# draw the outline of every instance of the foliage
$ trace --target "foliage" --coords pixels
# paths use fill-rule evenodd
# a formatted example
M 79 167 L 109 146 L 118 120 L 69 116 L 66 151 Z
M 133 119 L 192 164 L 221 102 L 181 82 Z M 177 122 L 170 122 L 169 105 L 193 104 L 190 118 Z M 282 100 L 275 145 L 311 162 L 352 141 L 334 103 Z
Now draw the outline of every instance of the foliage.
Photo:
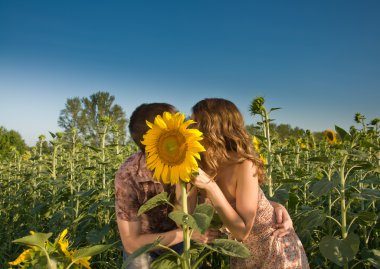
M 114 199 L 114 177 L 115 173 L 125 159 L 137 150 L 137 146 L 133 143 L 116 144 L 106 143 L 99 147 L 95 145 L 85 145 L 79 141 L 76 131 L 68 134 L 51 133 L 51 139 L 48 146 L 44 136 L 40 136 L 39 140 L 29 153 L 8 159 L 0 163 L 0 233 L 2 240 L 0 247 L 0 268 L 7 268 L 8 262 L 13 261 L 23 252 L 21 247 L 11 242 L 15 239 L 26 236 L 32 231 L 51 232 L 55 238 L 63 229 L 70 228 L 71 249 L 79 249 L 91 245 L 104 244 L 108 245 L 116 243 L 113 247 L 91 259 L 91 264 L 96 264 L 96 268 L 120 268 L 122 261 L 122 248 L 115 220 Z
M 155 248 L 160 247 L 167 250 L 160 258 L 153 263 L 153 268 L 175 268 L 177 269 L 190 268 L 194 269 L 203 264 L 208 256 L 214 253 L 218 253 L 227 256 L 243 258 L 248 258 L 250 254 L 249 250 L 241 243 L 233 240 L 225 239 L 217 239 L 209 244 L 194 243 L 190 245 L 189 253 L 186 252 L 186 247 L 183 253 L 178 253 L 171 249 L 165 246 L 160 244 L 160 237 L 154 242 L 143 246 L 130 255 L 122 265 L 122 269 L 126 267 L 133 259 Z M 170 213 L 169 216 L 178 225 L 183 226 L 188 226 L 190 229 L 190 233 L 197 231 L 203 233 L 209 228 L 214 216 L 214 209 L 212 205 L 208 204 L 198 204 L 192 214 L 187 213 L 186 210 L 177 210 Z M 153 197 L 140 207 L 139 214 L 141 214 L 163 203 L 173 206 L 169 201 L 167 193 L 163 192 Z M 186 190 L 186 182 L 181 182 Z M 189 258 L 189 263 L 187 263 L 187 258 Z
M 311 268 L 379 268 L 380 203 L 380 146 L 378 124 L 375 120 L 370 123 L 364 123 L 365 117 L 359 114 L 354 117 L 362 128 L 358 129 L 352 126 L 348 132 L 337 125 L 334 131 L 328 130 L 318 140 L 313 133 L 307 131 L 299 136 L 292 136 L 287 139 L 277 139 L 276 132 L 270 139 L 269 148 L 264 128 L 258 128 L 256 137 L 260 140 L 260 152 L 268 155 L 273 156 L 271 166 L 267 165 L 267 171 L 271 174 L 274 193 L 272 199 L 286 204 L 288 210 L 293 219 L 296 231 L 305 247 Z M 260 127 L 264 126 L 266 122 L 261 122 Z
M 8 131 L 3 127 L 0 126 L 0 160 L 6 158 L 11 158 L 24 153 L 28 148 L 24 141 L 19 133 L 13 130 Z
M 331 145 L 322 135 L 318 138 L 316 134 L 306 131 L 298 135 L 292 133 L 284 140 L 274 129 L 270 129 L 273 199 L 285 204 L 292 218 L 296 230 L 305 248 L 311 268 L 380 268 L 380 152 L 379 121 L 375 119 L 368 121 L 358 114 L 356 126 L 346 130 L 338 126 L 334 130 L 337 134 L 337 142 Z M 70 228 L 70 249 L 79 249 L 91 245 L 107 245 L 115 243 L 113 247 L 91 258 L 91 264 L 96 264 L 96 268 L 120 268 L 122 264 L 122 248 L 115 220 L 113 179 L 116 171 L 125 159 L 137 150 L 137 146 L 131 142 L 125 143 L 122 139 L 114 141 L 107 139 L 102 143 L 96 143 L 92 140 L 82 140 L 79 128 L 74 126 L 65 133 L 51 133 L 49 144 L 43 136 L 28 152 L 7 155 L 0 163 L 0 235 L 2 239 L 0 245 L 0 268 L 8 268 L 8 261 L 14 261 L 24 251 L 21 245 L 12 243 L 15 239 L 29 236 L 29 231 L 52 232 L 52 238 L 57 238 L 62 230 Z M 206 257 L 202 268 L 228 268 L 228 258 L 219 252 L 214 252 Z M 268 152 L 268 143 L 263 133 L 261 116 L 256 135 L 260 143 L 260 151 L 265 157 Z M 204 228 L 200 217 L 198 222 L 200 230 Z M 111 129 L 107 128 L 108 137 L 112 137 Z M 160 264 L 165 257 L 154 263 Z M 207 254 L 208 250 L 203 248 L 203 254 Z M 268 188 L 264 186 L 264 190 L 268 195 Z
M 60 113 L 58 125 L 64 129 L 67 134 L 74 129 L 76 129 L 80 138 L 98 146 L 105 140 L 109 142 L 117 140 L 119 143 L 126 139 L 126 126 L 127 122 L 125 114 L 120 106 L 114 103 L 115 97 L 106 92 L 97 92 L 89 97 L 85 97 L 81 99 L 78 97 L 67 99 L 64 110 L 63 108 Z
M 16 243 L 28 246 L 29 248 L 23 252 L 13 261 L 8 264 L 12 266 L 20 266 L 25 269 L 30 268 L 46 268 L 50 269 L 59 268 L 63 268 L 67 269 L 72 268 L 80 268 L 84 267 L 88 269 L 91 269 L 89 260 L 95 255 L 99 254 L 107 250 L 112 245 L 99 245 L 73 250 L 69 250 L 69 241 L 66 237 L 69 230 L 65 229 L 56 240 L 52 243 L 49 239 L 53 233 L 41 233 L 31 232 L 31 235 L 23 237 L 13 241 Z

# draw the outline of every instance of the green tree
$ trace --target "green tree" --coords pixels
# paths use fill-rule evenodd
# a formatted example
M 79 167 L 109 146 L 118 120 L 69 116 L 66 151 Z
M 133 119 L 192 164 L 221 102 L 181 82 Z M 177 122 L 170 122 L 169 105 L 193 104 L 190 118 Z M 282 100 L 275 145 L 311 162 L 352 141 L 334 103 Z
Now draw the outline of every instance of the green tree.
M 96 145 L 100 146 L 104 140 L 115 143 L 115 137 L 125 143 L 127 119 L 124 112 L 120 105 L 114 104 L 115 97 L 106 92 L 97 92 L 89 97 L 85 97 L 81 99 L 78 97 L 68 99 L 65 106 L 65 109 L 61 110 L 60 116 L 58 120 L 58 125 L 64 129 L 66 133 L 69 133 L 72 128 L 79 130 L 79 135 L 87 141 Z
M 15 150 L 20 154 L 24 153 L 28 148 L 26 144 L 19 133 L 13 130 L 7 131 L 4 127 L 0 127 L 0 159 L 3 159 L 9 156 L 10 153 Z
M 297 127 L 291 127 L 291 125 L 287 124 L 280 124 L 278 125 L 274 123 L 270 123 L 269 126 L 270 132 L 276 134 L 280 140 L 289 139 L 287 138 L 294 137 L 301 137 L 305 132 L 305 130 L 301 128 Z M 259 127 L 252 124 L 246 126 L 247 131 L 253 135 L 261 135 L 260 131 L 261 132 Z
M 65 105 L 65 109 L 61 110 L 60 115 L 58 121 L 58 125 L 64 129 L 66 131 L 71 129 L 72 128 L 80 129 L 80 127 L 84 125 L 84 119 L 82 115 L 83 110 L 81 101 L 79 97 L 77 97 L 68 99 Z

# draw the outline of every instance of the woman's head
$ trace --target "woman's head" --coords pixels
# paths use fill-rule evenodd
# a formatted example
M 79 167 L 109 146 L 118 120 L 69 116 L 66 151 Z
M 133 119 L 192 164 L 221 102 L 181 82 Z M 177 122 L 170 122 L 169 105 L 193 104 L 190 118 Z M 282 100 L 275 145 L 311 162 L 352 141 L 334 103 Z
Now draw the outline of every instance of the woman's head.
M 175 107 L 169 104 L 165 103 L 150 103 L 148 104 L 143 104 L 137 107 L 132 113 L 129 124 L 129 131 L 134 141 L 138 146 L 142 152 L 145 152 L 145 146 L 141 144 L 142 139 L 144 134 L 148 131 L 149 127 L 147 126 L 146 121 L 153 122 L 157 115 L 161 115 L 165 112 L 177 113 L 177 111 Z
M 251 160 L 256 166 L 258 170 L 259 182 L 264 182 L 264 173 L 263 164 L 258 155 L 254 150 L 252 146 L 252 137 L 247 133 L 242 115 L 234 103 L 225 99 L 217 98 L 210 98 L 200 101 L 192 107 L 193 119 L 197 122 L 197 126 L 204 136 L 203 143 L 207 151 L 202 154 L 202 158 L 200 166 L 208 173 L 214 177 L 220 164 L 227 161 L 240 162 L 246 159 Z

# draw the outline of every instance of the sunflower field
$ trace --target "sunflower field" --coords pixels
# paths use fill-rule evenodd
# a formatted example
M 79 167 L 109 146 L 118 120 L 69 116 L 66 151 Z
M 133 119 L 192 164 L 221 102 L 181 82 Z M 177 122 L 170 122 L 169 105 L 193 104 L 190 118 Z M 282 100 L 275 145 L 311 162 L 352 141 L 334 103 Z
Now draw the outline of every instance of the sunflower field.
M 137 146 L 131 142 L 119 143 L 102 143 L 98 146 L 79 140 L 75 129 L 68 133 L 52 133 L 48 143 L 43 135 L 33 148 L 22 154 L 14 150 L 10 157 L 0 162 L 0 268 L 46 268 L 47 263 L 53 268 L 120 268 L 122 264 L 122 248 L 116 224 L 114 204 L 114 180 L 115 172 L 126 158 L 137 151 Z M 284 204 L 292 217 L 295 229 L 303 244 L 310 263 L 310 268 L 380 268 L 380 145 L 379 130 L 380 120 L 375 119 L 367 123 L 364 115 L 354 115 L 359 127 L 351 127 L 348 131 L 336 125 L 334 130 L 326 130 L 322 139 L 307 130 L 300 136 L 285 139 L 270 130 L 270 113 L 281 113 L 275 109 L 266 110 L 263 98 L 255 98 L 250 109 L 253 117 L 259 121 L 252 137 L 253 145 L 266 164 L 268 180 L 263 188 L 268 198 Z M 214 262 L 206 264 L 206 268 L 221 268 L 216 259 L 225 259 L 219 255 L 211 257 Z M 53 260 L 61 265 L 54 267 Z

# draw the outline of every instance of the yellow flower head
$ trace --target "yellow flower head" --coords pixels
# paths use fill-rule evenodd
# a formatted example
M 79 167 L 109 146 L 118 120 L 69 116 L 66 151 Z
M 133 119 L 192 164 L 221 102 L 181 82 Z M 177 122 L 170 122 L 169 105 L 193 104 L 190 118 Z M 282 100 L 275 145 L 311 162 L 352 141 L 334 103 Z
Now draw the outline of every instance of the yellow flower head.
M 23 154 L 22 155 L 22 160 L 25 161 L 29 160 L 31 157 L 31 153 L 28 151 L 27 151 Z
M 252 140 L 252 141 L 255 151 L 259 153 L 260 151 L 260 142 L 255 135 L 254 137 L 253 135 Z
M 300 137 L 297 141 L 298 144 L 301 149 L 307 149 L 308 148 L 306 144 L 305 144 L 301 138 Z
M 74 262 L 76 264 L 80 266 L 81 269 L 82 267 L 82 266 L 88 269 L 91 269 L 89 260 L 91 259 L 91 256 L 87 256 L 89 257 L 85 257 L 78 260 Z
M 324 134 L 326 138 L 330 144 L 336 144 L 337 142 L 337 140 L 335 132 L 330 129 L 327 129 L 324 133 Z
M 202 133 L 196 129 L 188 129 L 188 125 L 195 123 L 193 120 L 184 121 L 185 117 L 182 113 L 173 114 L 165 111 L 164 114 L 156 116 L 154 123 L 146 122 L 150 128 L 143 137 L 142 144 L 146 146 L 145 149 L 147 156 L 146 162 L 149 169 L 154 171 L 153 178 L 166 184 L 177 184 L 180 179 L 186 182 L 190 181 L 191 172 L 198 172 L 198 164 L 196 159 L 200 160 L 199 153 L 205 151 L 204 147 L 199 142 L 202 138 Z
M 260 154 L 260 159 L 264 164 L 265 165 L 269 164 L 268 163 L 267 158 L 264 157 L 264 155 Z
M 71 257 L 71 253 L 68 251 L 69 241 L 65 238 L 68 232 L 68 229 L 66 229 L 60 234 L 59 238 L 58 243 L 60 247 L 62 252 L 64 253 L 66 257 Z
M 18 265 L 23 262 L 29 259 L 30 257 L 31 259 L 31 255 L 32 249 L 28 249 L 26 250 L 19 255 L 13 262 L 9 262 L 9 265 Z

